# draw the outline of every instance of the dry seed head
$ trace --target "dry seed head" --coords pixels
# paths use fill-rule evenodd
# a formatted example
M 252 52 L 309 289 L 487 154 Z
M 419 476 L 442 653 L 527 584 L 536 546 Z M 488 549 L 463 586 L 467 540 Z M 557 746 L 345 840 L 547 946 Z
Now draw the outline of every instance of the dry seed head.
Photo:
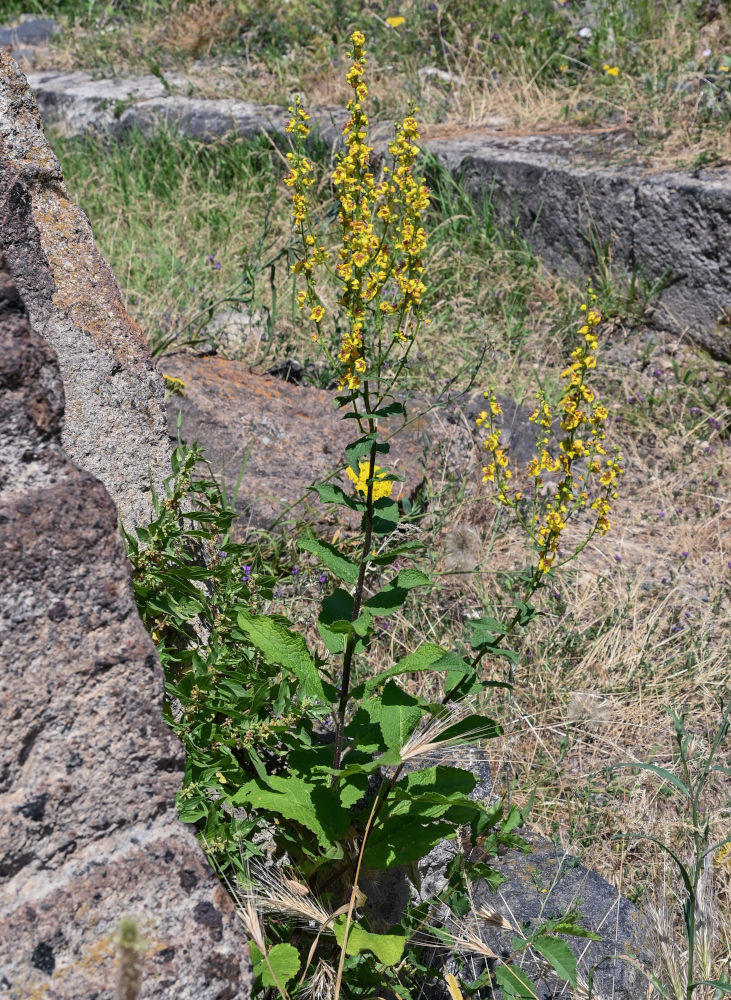
M 284 877 L 278 869 L 252 862 L 247 883 L 243 888 L 245 895 L 260 911 L 289 917 L 322 927 L 328 926 L 332 920 L 332 916 L 311 893 L 308 887 L 299 881 Z
M 441 736 L 450 728 L 474 713 L 473 705 L 463 702 L 457 705 L 445 707 L 443 711 L 431 717 L 423 727 L 415 731 L 400 750 L 401 758 L 404 762 L 455 749 L 460 746 L 470 746 L 482 731 L 478 726 L 473 733 L 463 734 L 453 739 L 439 740 Z
M 515 926 L 496 910 L 486 907 L 479 907 L 474 909 L 474 916 L 495 928 L 516 932 Z
M 332 1000 L 334 993 L 336 974 L 332 966 L 328 963 L 320 959 L 312 976 L 303 988 L 303 993 L 311 997 L 311 1000 Z

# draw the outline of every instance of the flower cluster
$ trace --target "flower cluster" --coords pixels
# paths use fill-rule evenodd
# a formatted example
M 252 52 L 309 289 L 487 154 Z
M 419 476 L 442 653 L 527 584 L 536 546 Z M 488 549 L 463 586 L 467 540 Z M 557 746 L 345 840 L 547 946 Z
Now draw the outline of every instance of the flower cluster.
M 391 495 L 393 483 L 390 479 L 386 479 L 387 472 L 378 466 L 374 466 L 372 489 L 372 497 L 374 501 Z M 350 467 L 346 470 L 348 476 L 355 485 L 355 490 L 366 496 L 368 488 L 370 461 L 359 461 L 359 472 L 358 476 Z
M 608 417 L 608 409 L 596 401 L 594 391 L 588 383 L 588 374 L 596 368 L 597 327 L 602 317 L 593 305 L 597 298 L 589 287 L 589 303 L 580 306 L 585 318 L 578 332 L 583 341 L 571 354 L 571 363 L 561 374 L 566 384 L 558 401 L 555 414 L 544 395 L 538 395 L 536 408 L 529 418 L 539 429 L 536 455 L 527 466 L 527 472 L 533 481 L 534 505 L 547 473 L 556 483 L 542 517 L 535 509 L 530 522 L 524 520 L 518 503 L 524 498 L 521 493 L 509 494 L 507 484 L 511 476 L 507 455 L 500 446 L 500 430 L 495 426 L 494 417 L 501 412 L 492 390 L 484 394 L 489 401 L 489 409 L 477 417 L 477 426 L 489 425 L 489 433 L 484 445 L 492 460 L 483 468 L 483 481 L 495 482 L 500 502 L 515 509 L 520 521 L 533 538 L 538 554 L 538 572 L 545 573 L 552 567 L 557 556 L 561 537 L 571 516 L 588 507 L 593 511 L 594 521 L 589 537 L 596 533 L 603 535 L 609 530 L 610 499 L 615 499 L 617 482 L 622 473 L 621 456 L 606 457 L 604 424 Z M 556 454 L 549 450 L 552 429 L 557 416 L 562 434 Z M 589 480 L 599 483 L 598 493 L 590 503 Z
M 338 301 L 347 321 L 337 357 L 341 367 L 339 386 L 357 392 L 365 375 L 377 365 L 383 349 L 381 339 L 385 317 L 395 316 L 395 340 L 411 340 L 418 322 L 424 290 L 422 254 L 427 243 L 420 216 L 429 204 L 429 193 L 422 180 L 414 178 L 413 167 L 419 151 L 415 106 L 396 128 L 395 140 L 389 146 L 394 165 L 384 167 L 380 178 L 375 178 L 372 167 L 372 147 L 367 143 L 369 122 L 363 105 L 368 93 L 364 77 L 366 63 L 364 34 L 357 30 L 351 35 L 353 61 L 346 78 L 353 93 L 347 105 L 349 116 L 344 128 L 345 150 L 339 155 L 331 180 L 337 192 L 342 241 L 333 271 L 341 286 Z M 289 154 L 290 172 L 284 182 L 293 188 L 293 217 L 307 249 L 305 258 L 294 265 L 294 272 L 306 274 L 307 288 L 298 294 L 300 308 L 310 308 L 310 319 L 317 324 L 316 340 L 327 311 L 316 291 L 313 273 L 318 264 L 326 262 L 327 254 L 310 230 L 306 189 L 312 182 L 312 166 L 303 154 L 301 144 L 308 132 L 307 115 L 298 102 L 293 108 L 288 128 L 297 141 L 297 151 Z M 377 347 L 378 357 L 368 358 L 369 349 Z M 375 335 L 367 350 L 366 331 Z

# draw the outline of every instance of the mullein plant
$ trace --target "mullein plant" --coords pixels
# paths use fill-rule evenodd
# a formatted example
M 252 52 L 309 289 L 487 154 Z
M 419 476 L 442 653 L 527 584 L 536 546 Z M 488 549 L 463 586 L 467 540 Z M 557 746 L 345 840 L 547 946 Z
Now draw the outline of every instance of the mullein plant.
M 378 432 L 382 418 L 407 415 L 398 394 L 399 381 L 424 319 L 427 186 L 416 170 L 420 139 L 415 105 L 396 126 L 387 161 L 379 166 L 368 140 L 365 38 L 355 30 L 347 81 L 351 89 L 343 147 L 330 178 L 337 198 L 339 245 L 333 247 L 318 233 L 312 199 L 316 168 L 306 154 L 310 116 L 298 97 L 286 129 L 293 139 L 285 183 L 292 191 L 292 220 L 302 248 L 291 269 L 303 282 L 297 298 L 339 379 L 336 403 L 358 434 L 344 449 L 350 490 L 331 480 L 312 487 L 323 503 L 340 505 L 361 518 L 358 546 L 346 550 L 308 535 L 299 541 L 340 582 L 324 599 L 317 624 L 328 658 L 313 657 L 287 622 L 243 612 L 237 623 L 261 656 L 295 672 L 302 682 L 297 696 L 311 702 L 306 753 L 292 747 L 274 774 L 259 767 L 257 777 L 234 790 L 230 801 L 269 821 L 278 863 L 289 877 L 267 874 L 258 862 L 244 863 L 240 883 L 246 920 L 253 925 L 252 909 L 267 916 L 268 939 L 252 935 L 257 983 L 286 995 L 296 989 L 357 996 L 385 982 L 400 995 L 404 977 L 430 975 L 417 954 L 426 939 L 433 949 L 441 939 L 428 931 L 435 913 L 446 905 L 457 919 L 466 912 L 471 878 L 501 879 L 484 862 L 499 846 L 526 847 L 513 831 L 522 816 L 474 800 L 475 776 L 445 763 L 446 752 L 499 735 L 500 727 L 475 707 L 488 687 L 504 683 L 479 676 L 479 663 L 488 652 L 510 653 L 499 646 L 514 627 L 528 623 L 534 610 L 524 602 L 508 626 L 485 618 L 471 640 L 476 654 L 467 660 L 428 641 L 375 677 L 356 683 L 355 663 L 372 641 L 376 620 L 401 608 L 415 588 L 429 587 L 429 577 L 417 568 L 388 571 L 397 559 L 409 559 L 422 544 L 398 539 L 399 507 L 392 494 L 397 476 L 387 469 L 388 444 Z M 604 410 L 594 404 L 585 376 L 593 365 L 589 353 L 597 320 L 593 310 L 586 319 L 585 345 L 575 355 L 567 376 L 570 384 L 560 403 L 567 429 L 558 461 L 566 472 L 555 499 L 532 536 L 539 551 L 534 590 L 556 556 L 558 536 L 574 507 L 587 504 L 586 489 L 573 489 L 572 464 L 577 456 L 586 459 L 593 474 L 602 453 Z M 383 933 L 382 921 L 368 908 L 361 884 L 382 885 L 382 872 L 417 863 L 442 840 L 459 836 L 482 846 L 477 863 L 459 851 L 446 873 L 439 897 L 422 899 L 415 885 L 398 923 Z M 554 933 L 587 935 L 573 917 L 516 939 L 516 954 L 531 946 L 576 986 L 578 972 L 571 948 Z M 436 705 L 414 694 L 396 679 L 426 671 L 442 674 L 444 698 Z M 520 496 L 509 496 L 504 484 L 510 473 L 495 430 L 490 454 L 501 501 L 519 511 Z M 534 990 L 522 972 L 506 960 L 496 976 L 506 997 Z M 332 303 L 321 292 L 323 270 L 339 290 Z M 309 831 L 296 846 L 282 819 Z M 339 330 L 339 345 L 331 350 L 327 327 Z M 491 420 L 500 410 L 493 393 L 488 393 Z M 549 405 L 543 400 L 538 418 L 545 429 Z M 606 518 L 606 506 L 596 503 L 596 516 Z
M 501 850 L 528 848 L 516 831 L 524 817 L 516 807 L 484 802 L 476 795 L 477 777 L 452 763 L 462 749 L 500 735 L 500 726 L 483 713 L 493 687 L 510 687 L 513 678 L 491 677 L 485 665 L 518 658 L 506 640 L 536 614 L 525 596 L 506 623 L 487 617 L 471 623 L 471 653 L 466 657 L 429 640 L 369 677 L 363 654 L 376 645 L 375 624 L 408 604 L 412 590 L 429 588 L 431 578 L 411 564 L 423 544 L 398 530 L 401 514 L 392 490 L 398 478 L 387 466 L 389 445 L 378 430 L 385 417 L 406 416 L 399 381 L 424 319 L 427 187 L 416 169 L 420 141 L 415 106 L 399 124 L 382 165 L 368 142 L 365 39 L 358 30 L 353 32 L 345 145 L 330 176 L 338 205 L 337 246 L 322 237 L 315 226 L 315 167 L 306 154 L 310 116 L 297 100 L 286 129 L 293 139 L 285 181 L 292 193 L 293 222 L 302 247 L 292 269 L 302 286 L 297 297 L 339 378 L 335 402 L 355 437 L 344 449 L 344 479 L 330 478 L 311 487 L 323 503 L 340 507 L 361 526 L 353 542 L 325 542 L 309 532 L 298 539 L 299 547 L 321 562 L 330 581 L 316 621 L 321 644 L 313 650 L 289 619 L 266 611 L 276 581 L 254 567 L 251 552 L 229 534 L 233 513 L 216 483 L 190 480 L 199 455 L 178 444 L 166 499 L 155 498 L 157 520 L 128 540 L 140 610 L 157 643 L 166 673 L 166 715 L 187 751 L 186 780 L 179 797 L 180 818 L 198 824 L 210 857 L 228 882 L 251 941 L 255 992 L 323 998 L 417 995 L 428 978 L 470 994 L 490 984 L 491 968 L 476 982 L 446 980 L 430 957 L 444 948 L 484 956 L 484 944 L 460 923 L 471 908 L 471 883 L 480 878 L 496 889 L 503 879 L 486 863 Z M 604 416 L 588 385 L 597 319 L 592 311 L 558 408 L 565 431 L 559 454 L 548 458 L 549 403 L 542 399 L 536 415 L 543 445 L 532 476 L 536 493 L 541 471 L 557 464 L 564 473 L 554 496 L 528 518 L 522 497 L 508 490 L 509 465 L 495 423 L 500 408 L 492 392 L 481 424 L 489 424 L 487 478 L 530 530 L 538 558 L 526 595 L 537 589 L 552 570 L 563 525 L 584 505 L 594 512 L 597 531 L 608 527 L 606 507 L 589 498 L 586 477 L 613 474 L 599 500 L 612 494 L 618 467 L 603 459 Z M 516 933 L 513 955 L 501 959 L 493 973 L 505 997 L 536 996 L 536 990 L 512 958 L 531 949 L 576 988 L 582 973 L 563 935 L 591 936 L 571 914 Z M 457 845 L 434 896 L 420 888 L 419 862 L 450 838 Z M 441 697 L 436 702 L 415 693 L 407 679 L 427 671 L 439 677 Z M 401 895 L 405 877 L 411 880 L 401 912 L 387 915 L 379 896 Z M 214 553 L 206 567 L 197 560 L 188 538 Z M 340 290 L 332 302 L 322 290 L 324 271 Z

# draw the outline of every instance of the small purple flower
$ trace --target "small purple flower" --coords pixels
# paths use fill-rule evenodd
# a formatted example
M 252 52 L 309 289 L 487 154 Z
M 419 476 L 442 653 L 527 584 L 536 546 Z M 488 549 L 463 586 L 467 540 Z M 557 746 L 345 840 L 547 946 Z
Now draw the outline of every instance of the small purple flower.
M 676 624 L 672 626 L 671 630 L 673 633 L 677 633 L 682 631 L 682 626 Z
M 328 577 L 326 573 L 321 573 L 318 578 L 318 582 L 322 584 L 326 583 L 328 581 Z
M 662 510 L 657 513 L 657 517 L 661 519 L 666 517 L 665 511 Z
M 661 377 L 663 373 L 662 372 L 662 371 L 658 369 L 654 369 L 652 373 L 654 377 Z
M 708 417 L 708 423 L 714 430 L 719 431 L 721 430 L 722 426 L 721 422 L 714 418 Z
M 690 414 L 694 416 L 699 416 L 702 412 L 701 408 L 700 408 L 696 406 L 692 406 L 689 410 Z
M 292 576 L 296 576 L 300 573 L 300 569 L 298 566 L 294 566 L 291 571 L 292 575 Z
M 688 557 L 689 553 L 688 551 L 682 551 L 680 554 L 681 558 L 685 559 L 686 558 Z
M 251 575 L 251 565 L 244 565 L 242 568 L 242 582 L 248 582 Z
M 501 40 L 501 36 L 498 32 L 494 32 L 491 37 L 492 42 L 498 42 Z
M 615 560 L 617 563 L 621 563 L 622 561 L 622 556 L 618 554 L 615 555 Z

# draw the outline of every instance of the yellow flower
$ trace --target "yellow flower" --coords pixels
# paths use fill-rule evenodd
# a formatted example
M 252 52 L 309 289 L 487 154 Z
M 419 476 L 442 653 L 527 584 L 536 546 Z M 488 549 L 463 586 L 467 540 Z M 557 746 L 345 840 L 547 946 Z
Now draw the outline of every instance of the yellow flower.
M 164 385 L 167 392 L 171 395 L 178 395 L 183 396 L 186 385 L 184 381 L 176 377 L 163 374 Z
M 618 76 L 619 72 L 619 68 L 616 66 L 611 66 L 606 62 L 602 67 L 606 75 L 609 75 L 614 77 Z
M 374 501 L 391 495 L 393 484 L 391 480 L 383 479 L 388 474 L 378 466 L 374 466 L 374 471 L 372 489 L 372 498 Z M 359 473 L 357 476 L 350 467 L 346 470 L 348 476 L 355 485 L 356 491 L 361 492 L 364 496 L 367 495 L 370 464 L 368 460 L 364 461 L 362 459 L 359 463 Z
M 325 311 L 323 306 L 318 304 L 312 310 L 310 317 L 310 319 L 316 322 L 316 323 L 320 323 L 325 315 Z
M 405 18 L 402 16 L 395 16 L 386 18 L 386 22 L 390 27 L 395 28 L 399 27 L 405 23 Z

